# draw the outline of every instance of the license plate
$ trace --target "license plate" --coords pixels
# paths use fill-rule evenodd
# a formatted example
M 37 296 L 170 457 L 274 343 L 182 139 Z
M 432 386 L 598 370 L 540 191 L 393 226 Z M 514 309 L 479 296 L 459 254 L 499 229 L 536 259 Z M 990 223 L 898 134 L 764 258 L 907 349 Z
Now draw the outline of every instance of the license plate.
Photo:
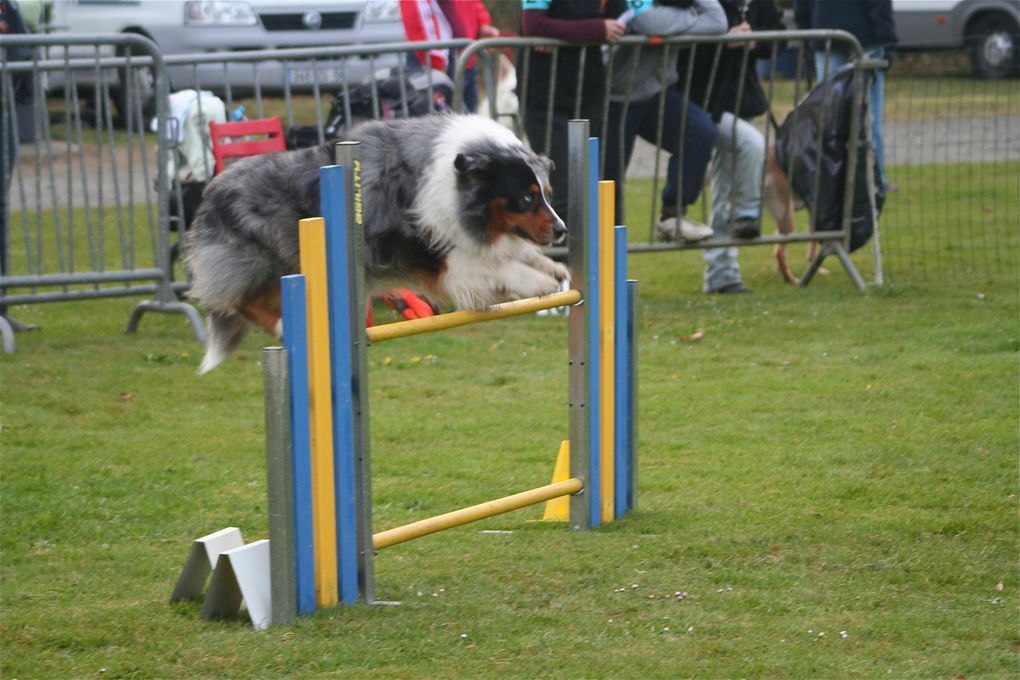
M 311 85 L 317 82 L 321 85 L 326 84 L 337 84 L 342 82 L 347 74 L 347 69 L 341 65 L 320 65 L 322 66 L 295 68 L 289 68 L 287 72 L 287 76 L 289 84 L 294 85 Z

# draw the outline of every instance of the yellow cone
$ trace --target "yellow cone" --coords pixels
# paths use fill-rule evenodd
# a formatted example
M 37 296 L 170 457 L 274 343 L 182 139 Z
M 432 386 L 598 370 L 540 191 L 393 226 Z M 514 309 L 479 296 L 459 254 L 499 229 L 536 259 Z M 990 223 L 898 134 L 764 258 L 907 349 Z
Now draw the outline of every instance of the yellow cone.
M 569 495 L 547 500 L 542 521 L 569 521 L 569 510 L 570 504 Z M 569 479 L 570 469 L 570 449 L 569 440 L 563 440 L 559 450 L 552 478 L 552 483 L 557 483 Z

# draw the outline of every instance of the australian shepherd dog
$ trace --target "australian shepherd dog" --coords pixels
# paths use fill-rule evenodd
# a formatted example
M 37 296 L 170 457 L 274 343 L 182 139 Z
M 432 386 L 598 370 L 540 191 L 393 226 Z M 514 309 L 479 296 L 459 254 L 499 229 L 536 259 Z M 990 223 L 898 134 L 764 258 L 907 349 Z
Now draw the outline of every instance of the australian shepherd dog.
M 343 137 L 360 143 L 364 218 L 364 264 L 369 292 L 383 292 L 398 283 L 450 302 L 458 309 L 482 309 L 494 303 L 554 293 L 569 274 L 565 266 L 544 256 L 539 247 L 561 242 L 567 233 L 563 222 L 550 205 L 550 161 L 527 150 L 504 126 L 478 116 L 437 115 L 427 117 L 362 123 Z M 319 167 L 334 164 L 333 142 L 315 147 L 248 157 L 232 165 L 210 182 L 187 238 L 187 263 L 194 279 L 191 294 L 207 311 L 208 341 L 200 373 L 213 369 L 240 343 L 252 323 L 279 337 L 281 333 L 280 277 L 299 272 L 298 220 L 320 214 Z

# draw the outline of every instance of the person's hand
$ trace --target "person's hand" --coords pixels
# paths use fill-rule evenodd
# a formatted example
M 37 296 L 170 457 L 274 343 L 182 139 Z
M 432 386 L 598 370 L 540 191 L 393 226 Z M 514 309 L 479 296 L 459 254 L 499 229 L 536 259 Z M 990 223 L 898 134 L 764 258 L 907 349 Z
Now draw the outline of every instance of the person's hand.
M 605 28 L 605 42 L 610 43 L 617 43 L 625 33 L 627 29 L 626 25 L 612 19 L 604 20 Z
M 745 20 L 742 23 L 730 28 L 727 34 L 739 34 L 753 32 L 751 27 Z M 749 45 L 747 49 L 753 49 L 757 46 L 755 41 L 748 42 L 735 42 L 727 43 L 727 47 L 731 49 L 742 49 L 745 45 Z
M 478 32 L 478 38 L 481 39 L 498 37 L 500 34 L 500 30 L 491 25 L 485 25 L 479 27 Z

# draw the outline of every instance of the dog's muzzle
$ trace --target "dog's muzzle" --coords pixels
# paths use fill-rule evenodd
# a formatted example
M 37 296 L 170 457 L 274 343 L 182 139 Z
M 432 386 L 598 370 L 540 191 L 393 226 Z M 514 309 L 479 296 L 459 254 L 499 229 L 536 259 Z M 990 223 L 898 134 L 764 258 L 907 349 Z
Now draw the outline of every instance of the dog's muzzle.
M 554 213 L 555 220 L 552 232 L 552 243 L 556 245 L 562 244 L 567 235 L 567 230 L 563 221 Z

